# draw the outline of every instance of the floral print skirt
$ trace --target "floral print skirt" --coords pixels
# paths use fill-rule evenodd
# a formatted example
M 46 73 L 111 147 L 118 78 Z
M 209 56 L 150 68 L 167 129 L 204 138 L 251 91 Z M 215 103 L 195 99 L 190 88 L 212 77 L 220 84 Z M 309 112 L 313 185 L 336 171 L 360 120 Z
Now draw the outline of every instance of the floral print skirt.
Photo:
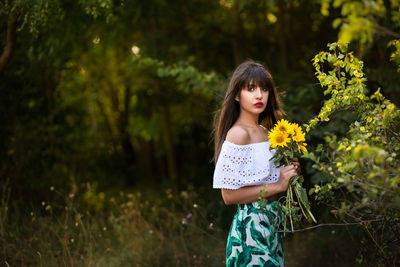
M 233 219 L 227 242 L 226 257 L 226 266 L 284 266 L 284 257 L 282 239 L 282 233 L 277 232 L 282 221 L 278 207 L 279 203 L 276 201 L 268 201 L 265 208 L 261 208 L 258 202 L 238 205 L 238 209 Z

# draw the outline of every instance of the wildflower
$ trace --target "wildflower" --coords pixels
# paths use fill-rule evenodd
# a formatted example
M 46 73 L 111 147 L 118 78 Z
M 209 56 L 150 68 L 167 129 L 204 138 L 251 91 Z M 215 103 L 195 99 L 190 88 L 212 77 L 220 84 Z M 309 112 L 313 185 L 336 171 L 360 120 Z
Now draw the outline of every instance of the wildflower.
M 193 203 L 193 207 L 196 208 L 199 206 L 195 203 L 194 205 Z
M 320 190 L 320 186 L 319 185 L 315 185 L 315 193 L 318 193 Z
M 186 219 L 190 219 L 192 216 L 192 214 L 190 212 L 186 217 Z
M 268 135 L 269 140 L 271 143 L 271 147 L 273 148 L 277 148 L 278 146 L 282 147 L 287 146 L 288 142 L 290 142 L 290 138 L 289 138 L 287 133 L 279 131 L 278 132 L 275 128 L 274 130 L 271 130 Z
M 187 199 L 189 198 L 189 195 L 187 191 L 182 191 L 180 194 L 182 198 Z
M 51 186 L 50 189 L 50 191 L 54 191 L 55 187 L 54 189 L 54 186 Z

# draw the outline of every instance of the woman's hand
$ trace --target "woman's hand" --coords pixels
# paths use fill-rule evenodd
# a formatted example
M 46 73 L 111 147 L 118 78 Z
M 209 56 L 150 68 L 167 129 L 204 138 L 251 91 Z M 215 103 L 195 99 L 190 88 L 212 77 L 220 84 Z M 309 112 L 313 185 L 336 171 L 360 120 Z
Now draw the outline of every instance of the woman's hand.
M 280 177 L 278 182 L 280 185 L 281 191 L 283 192 L 287 190 L 290 179 L 291 178 L 299 173 L 299 166 L 300 166 L 298 162 L 292 162 L 291 164 L 280 169 Z
M 296 157 L 291 159 L 290 160 L 290 165 L 292 165 L 296 166 L 297 173 L 300 174 L 301 170 L 300 168 L 300 164 L 298 158 Z

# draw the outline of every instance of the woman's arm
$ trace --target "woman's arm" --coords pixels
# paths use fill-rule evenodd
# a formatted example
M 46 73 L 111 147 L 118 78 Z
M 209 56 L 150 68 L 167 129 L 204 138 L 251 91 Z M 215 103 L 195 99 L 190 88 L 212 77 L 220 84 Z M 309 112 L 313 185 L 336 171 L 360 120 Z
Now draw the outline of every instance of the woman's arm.
M 279 181 L 275 183 L 268 184 L 267 188 L 263 185 L 251 186 L 243 187 L 239 189 L 235 190 L 225 189 L 221 189 L 222 196 L 225 204 L 227 205 L 232 204 L 241 204 L 250 203 L 258 200 L 262 191 L 264 192 L 264 197 L 268 198 L 276 195 L 287 190 L 290 178 L 297 174 L 299 167 L 298 163 L 281 168 Z
M 224 201 L 226 205 L 233 204 L 239 204 L 250 203 L 256 201 L 259 197 L 261 192 L 264 191 L 264 197 L 268 198 L 276 195 L 287 190 L 290 178 L 297 174 L 299 170 L 299 164 L 296 158 L 291 165 L 284 167 L 280 169 L 280 177 L 278 181 L 279 182 L 268 184 L 267 188 L 263 185 L 242 187 L 242 188 L 235 190 L 225 189 L 221 189 L 222 196 Z M 247 130 L 243 129 L 242 127 L 234 126 L 228 131 L 226 139 L 227 140 L 238 145 L 247 145 L 250 141 L 250 136 Z

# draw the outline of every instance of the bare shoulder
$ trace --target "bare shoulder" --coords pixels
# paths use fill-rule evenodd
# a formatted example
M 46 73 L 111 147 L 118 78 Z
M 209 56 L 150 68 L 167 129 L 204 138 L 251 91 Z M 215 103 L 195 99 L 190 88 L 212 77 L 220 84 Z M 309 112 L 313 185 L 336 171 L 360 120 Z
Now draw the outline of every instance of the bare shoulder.
M 228 132 L 226 138 L 226 140 L 235 144 L 240 145 L 244 145 L 249 144 L 251 139 L 250 136 L 249 131 L 245 128 L 239 125 L 235 125 L 237 126 L 233 126 Z

